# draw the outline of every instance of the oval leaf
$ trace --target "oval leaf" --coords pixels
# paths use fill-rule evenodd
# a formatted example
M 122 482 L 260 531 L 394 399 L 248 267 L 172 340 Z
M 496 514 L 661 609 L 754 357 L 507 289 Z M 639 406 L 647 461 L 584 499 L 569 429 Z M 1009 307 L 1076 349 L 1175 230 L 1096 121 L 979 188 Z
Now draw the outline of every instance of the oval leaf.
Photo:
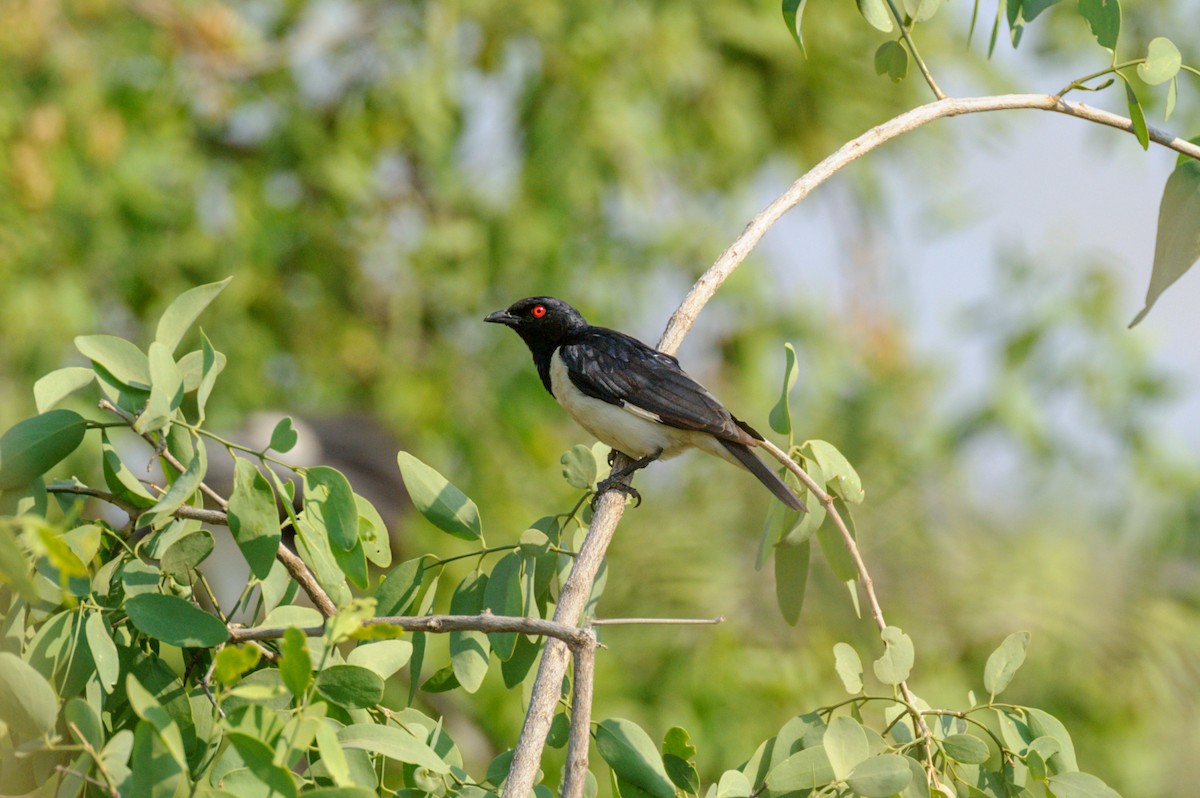
M 58 713 L 58 698 L 53 688 L 41 674 L 26 662 L 10 652 L 0 652 L 0 719 L 15 733 L 25 738 L 35 739 L 53 730 Z
M 150 371 L 148 357 L 130 341 L 111 335 L 87 335 L 74 338 L 75 346 L 83 355 L 102 368 L 113 378 L 126 387 L 134 388 L 145 391 L 150 388 Z
M 889 33 L 894 29 L 895 23 L 887 4 L 887 0 L 856 0 L 857 6 L 860 13 L 871 26 L 885 33 Z
M 1048 785 L 1055 798 L 1120 798 L 1119 794 L 1096 776 L 1087 773 L 1077 772 L 1069 772 L 1049 777 Z
M 398 454 L 398 461 L 405 486 L 414 505 L 431 523 L 451 535 L 467 540 L 479 540 L 482 535 L 478 509 L 474 502 L 435 470 L 408 453 L 403 451 Z
M 1147 56 L 1145 61 L 1137 67 L 1138 76 L 1146 83 L 1150 85 L 1159 85 L 1173 79 L 1178 73 L 1182 64 L 1182 60 L 1180 52 L 1174 43 L 1164 37 L 1157 37 L 1149 43 Z
M 456 631 L 450 633 L 449 647 L 453 672 L 458 682 L 467 692 L 472 693 L 478 690 L 488 670 L 490 645 L 487 634 L 477 631 Z M 450 613 L 456 615 L 478 615 L 483 608 L 488 579 L 486 575 L 476 573 L 470 576 L 457 587 L 450 601 Z
M 985 667 L 984 678 L 984 685 L 993 698 L 998 695 L 1008 686 L 1016 672 L 1024 662 L 1027 648 L 1031 638 L 1030 633 L 1025 631 L 1010 634 L 998 648 L 990 655 Z
M 987 746 L 981 739 L 969 734 L 951 734 L 941 741 L 941 746 L 947 757 L 964 764 L 973 765 L 981 764 L 989 759 L 989 751 Z
M 831 766 L 836 780 L 845 780 L 854 768 L 869 757 L 869 746 L 865 730 L 859 722 L 848 716 L 840 716 L 830 720 L 823 737 L 822 743 Z
M 330 666 L 321 671 L 316 680 L 315 689 L 323 696 L 335 704 L 350 709 L 362 709 L 378 704 L 383 697 L 384 681 L 379 674 L 365 667 L 349 664 Z
M 185 334 L 200 314 L 228 284 L 233 277 L 229 277 L 221 281 L 195 287 L 186 291 L 173 300 L 160 318 L 156 331 L 155 341 L 165 346 L 168 352 L 173 353 Z
M 784 619 L 789 625 L 795 626 L 799 618 L 805 594 L 811 554 L 811 541 L 807 539 L 798 545 L 781 544 L 775 547 L 774 566 L 777 602 Z
M 303 474 L 305 495 L 304 502 L 306 509 L 314 502 L 318 507 L 326 526 L 330 542 L 338 550 L 349 551 L 355 547 L 358 539 L 358 511 L 352 488 L 344 475 L 335 469 L 327 466 L 318 466 L 305 469 Z
M 205 648 L 217 645 L 229 638 L 229 632 L 219 618 L 202 610 L 180 597 L 155 593 L 144 593 L 128 599 L 125 606 L 130 620 L 135 628 L 148 636 L 174 646 L 183 647 Z
M 338 739 L 344 748 L 359 749 L 376 753 L 393 760 L 417 765 L 439 774 L 450 773 L 450 768 L 424 740 L 419 739 L 407 730 L 370 723 L 362 723 L 344 727 L 337 732 Z
M 272 569 L 281 538 L 280 524 L 275 495 L 270 484 L 254 464 L 243 458 L 235 457 L 234 485 L 228 504 L 228 519 L 230 532 L 256 578 L 265 579 Z
M 1121 12 L 1118 0 L 1079 0 L 1078 7 L 1079 13 L 1088 23 L 1093 34 L 1101 46 L 1111 51 L 1115 49 L 1119 35 L 1121 24 Z
M 840 642 L 833 647 L 835 658 L 835 668 L 847 691 L 852 694 L 857 694 L 863 690 L 863 666 L 860 658 L 856 650 L 848 644 Z
M 654 798 L 674 798 L 675 790 L 663 766 L 661 758 L 651 738 L 636 723 L 624 719 L 614 718 L 605 720 L 598 724 L 595 735 L 597 749 L 607 764 L 611 767 L 618 777 L 640 789 Z
M 788 757 L 771 769 L 766 778 L 766 784 L 775 793 L 791 792 L 797 790 L 810 790 L 826 785 L 834 779 L 833 770 L 823 745 L 803 749 Z
M 906 757 L 896 754 L 883 754 L 866 759 L 856 766 L 847 779 L 848 785 L 855 794 L 864 798 L 889 798 L 899 793 L 909 785 L 913 776 Z
M 34 387 L 34 395 L 37 408 L 40 414 L 49 410 L 72 393 L 85 387 L 95 379 L 94 369 L 82 367 L 66 367 L 49 373 L 35 382 Z
M 77 413 L 64 409 L 57 409 L 29 418 L 17 423 L 0 437 L 0 490 L 9 490 L 22 487 L 44 474 L 73 452 L 82 441 L 87 427 L 87 421 Z

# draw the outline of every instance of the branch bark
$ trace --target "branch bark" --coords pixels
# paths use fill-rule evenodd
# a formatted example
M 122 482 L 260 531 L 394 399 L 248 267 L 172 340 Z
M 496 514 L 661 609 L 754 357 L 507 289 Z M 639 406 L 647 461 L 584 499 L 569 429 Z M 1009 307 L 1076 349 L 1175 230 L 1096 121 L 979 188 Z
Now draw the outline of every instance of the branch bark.
M 479 615 L 378 616 L 364 621 L 364 625 L 385 624 L 413 632 L 446 633 L 457 631 L 479 631 L 487 633 L 517 633 L 543 636 L 563 641 L 571 646 L 595 646 L 595 635 L 588 629 L 525 616 L 499 616 L 486 613 Z M 230 629 L 229 641 L 235 643 L 279 639 L 285 634 L 287 628 L 248 628 L 235 626 Z M 324 633 L 324 625 L 301 629 L 308 636 L 318 636 Z

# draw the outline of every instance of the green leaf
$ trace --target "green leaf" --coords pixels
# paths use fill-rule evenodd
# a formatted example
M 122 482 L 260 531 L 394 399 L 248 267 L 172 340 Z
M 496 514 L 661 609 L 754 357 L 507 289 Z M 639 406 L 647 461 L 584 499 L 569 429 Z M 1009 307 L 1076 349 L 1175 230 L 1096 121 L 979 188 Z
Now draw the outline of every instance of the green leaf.
M 155 341 L 165 346 L 169 353 L 173 353 L 188 330 L 201 313 L 226 286 L 233 277 L 221 281 L 195 287 L 186 291 L 172 301 L 160 318 L 156 331 Z
M 279 662 L 279 672 L 284 684 L 293 695 L 299 697 L 303 696 L 312 680 L 312 664 L 307 642 L 307 637 L 300 629 L 293 626 L 288 628 L 284 633 L 281 645 L 281 654 Z
M 451 535 L 467 540 L 479 540 L 482 534 L 478 509 L 474 502 L 448 481 L 442 475 L 407 452 L 401 451 L 398 455 L 398 461 L 405 486 L 414 505 L 423 516 L 436 526 Z
M 173 543 L 164 554 L 160 561 L 160 570 L 182 584 L 189 584 L 192 580 L 191 573 L 212 553 L 214 546 L 212 535 L 207 531 L 202 529 L 184 536 Z
M 275 495 L 270 484 L 255 465 L 248 460 L 235 456 L 233 490 L 228 502 L 228 524 L 230 533 L 246 560 L 253 575 L 259 579 L 265 579 L 272 569 L 281 539 L 280 523 Z
M 1119 794 L 1100 779 L 1093 775 L 1076 771 L 1050 776 L 1047 785 L 1054 798 L 1120 798 Z
M 986 762 L 989 757 L 989 751 L 987 745 L 980 739 L 970 734 L 960 733 L 949 735 L 942 740 L 940 744 L 946 756 L 960 763 L 971 765 L 977 765 Z
M 755 790 L 746 775 L 737 770 L 730 770 L 723 773 L 718 781 L 713 798 L 749 798 Z
M 840 642 L 833 647 L 835 658 L 835 668 L 847 691 L 851 694 L 857 694 L 863 690 L 863 666 L 860 658 L 856 650 L 848 644 Z
M 173 411 L 177 408 L 183 397 L 183 377 L 173 359 L 172 355 L 162 343 L 154 342 L 149 347 L 149 368 L 151 380 L 151 387 L 149 399 L 145 407 L 139 414 L 133 426 L 134 431 L 141 435 L 162 430 L 169 425 Z
M 273 748 L 261 740 L 244 732 L 230 731 L 224 734 L 236 750 L 243 763 L 260 782 L 270 788 L 270 794 L 284 796 L 288 798 L 298 797 L 299 793 L 293 778 L 286 768 L 275 764 Z
M 17 529 L 9 523 L 0 523 L 0 585 L 7 585 L 28 601 L 38 599 L 38 592 L 31 573 L 31 567 L 25 553 L 17 541 Z
M 1033 708 L 1026 709 L 1029 728 L 1035 739 L 1048 736 L 1056 740 L 1059 745 L 1059 752 L 1047 758 L 1047 762 L 1052 772 L 1057 773 L 1076 772 L 1078 768 L 1076 756 L 1072 740 L 1064 724 L 1055 717 L 1041 709 Z
M 1124 84 L 1128 108 L 1133 130 L 1137 140 L 1145 151 L 1149 146 L 1149 133 L 1142 106 L 1129 80 L 1124 80 Z
M 298 433 L 293 427 L 293 418 L 285 416 L 277 422 L 271 434 L 268 448 L 282 454 L 290 451 L 298 441 Z
M 560 462 L 563 466 L 562 475 L 571 486 L 580 489 L 591 489 L 595 484 L 598 471 L 598 466 L 591 447 L 581 444 L 577 444 L 561 456 Z
M 111 694 L 117 683 L 120 672 L 119 652 L 111 637 L 108 624 L 100 611 L 89 613 L 85 625 L 85 632 L 88 644 L 100 683 L 105 692 Z
M 379 674 L 367 668 L 350 664 L 328 666 L 318 674 L 315 685 L 317 692 L 335 704 L 351 709 L 362 709 L 376 705 L 382 700 L 385 684 Z
M 835 779 L 841 781 L 846 779 L 854 768 L 869 757 L 869 746 L 865 731 L 859 722 L 848 716 L 840 716 L 832 719 L 827 726 L 822 743 L 834 774 Z
M 864 798 L 890 798 L 908 787 L 912 780 L 913 774 L 908 763 L 908 758 L 897 754 L 885 753 L 864 760 L 854 768 L 847 779 L 848 785 L 855 794 Z
M 1137 66 L 1137 73 L 1144 82 L 1150 85 L 1159 85 L 1175 78 L 1182 65 L 1182 58 L 1180 52 L 1174 43 L 1164 37 L 1158 37 L 1151 40 L 1148 47 L 1148 53 L 1145 61 Z
M 346 477 L 334 468 L 323 465 L 304 469 L 304 502 L 307 510 L 312 502 L 319 506 L 319 511 L 325 522 L 330 542 L 335 550 L 349 551 L 355 548 L 358 538 L 358 510 L 353 491 Z
M 484 594 L 483 607 L 498 616 L 521 616 L 524 610 L 521 589 L 521 579 L 522 555 L 517 552 L 509 552 L 496 563 L 488 577 Z M 514 653 L 518 635 L 514 633 L 489 633 L 488 637 L 491 647 L 501 661 L 508 660 Z
M 860 13 L 871 26 L 884 33 L 891 33 L 896 25 L 887 3 L 887 0 L 856 0 L 857 6 Z
M 688 732 L 677 725 L 668 730 L 662 745 L 662 757 L 665 771 L 674 785 L 683 791 L 693 794 L 698 794 L 700 785 L 697 771 L 692 761 L 697 752 L 695 746 L 691 744 Z
M 76 697 L 67 701 L 63 708 L 62 715 L 64 721 L 68 726 L 74 739 L 80 743 L 86 742 L 99 752 L 104 746 L 104 728 L 100 717 L 96 710 L 84 699 Z M 74 729 L 69 728 L 74 725 Z
M 792 431 L 792 423 L 789 402 L 789 395 L 798 377 L 798 368 L 795 350 L 791 343 L 785 343 L 785 369 L 780 398 L 770 412 L 769 417 L 769 424 L 774 431 L 782 435 L 790 435 Z M 787 4 L 785 0 L 785 18 Z
M 842 498 L 847 502 L 857 504 L 864 500 L 865 494 L 859 475 L 842 453 L 830 443 L 817 439 L 805 441 L 804 448 L 808 449 L 819 466 L 825 482 L 826 490 Z
M 74 338 L 75 346 L 83 355 L 102 368 L 123 386 L 144 391 L 150 389 L 151 382 L 148 356 L 129 341 L 112 335 L 87 335 Z
M 1079 0 L 1078 7 L 1079 13 L 1088 23 L 1093 34 L 1101 46 L 1111 51 L 1115 51 L 1121 25 L 1121 10 L 1118 0 Z
M 1144 306 L 1131 323 L 1131 328 L 1143 319 L 1162 293 L 1192 267 L 1200 257 L 1200 162 L 1189 158 L 1182 158 L 1168 179 L 1160 202 L 1153 268 Z
M 529 673 L 541 650 L 541 640 L 531 640 L 523 635 L 518 635 L 518 640 L 512 657 L 506 661 L 501 661 L 501 672 L 505 686 L 511 689 L 522 682 Z
M 802 26 L 804 10 L 807 0 L 782 0 L 782 15 L 787 26 L 801 52 L 802 56 L 806 57 L 806 52 L 803 40 Z
M 424 573 L 424 556 L 404 562 L 392 569 L 384 579 L 376 592 L 377 609 L 381 616 L 394 616 L 406 613 L 419 594 Z
M 77 413 L 64 409 L 55 409 L 21 421 L 0 436 L 0 491 L 21 488 L 44 474 L 72 453 L 82 441 L 87 427 L 87 421 Z
M 180 597 L 155 593 L 144 593 L 128 599 L 125 606 L 131 623 L 140 631 L 150 637 L 178 647 L 206 648 L 220 644 L 229 638 L 229 632 L 219 618 L 202 610 Z
M 238 645 L 226 646 L 219 651 L 215 659 L 213 674 L 217 681 L 226 685 L 231 685 L 235 683 L 246 673 L 257 665 L 261 656 L 261 650 L 253 645 L 244 644 Z
M 378 567 L 387 567 L 391 565 L 392 559 L 391 543 L 387 528 L 377 509 L 364 497 L 356 493 L 354 497 L 358 518 L 358 541 L 362 546 L 366 559 Z
M 806 540 L 798 545 L 781 544 L 775 547 L 774 567 L 777 604 L 785 621 L 794 627 L 798 621 L 803 603 L 808 575 L 811 552 L 810 540 Z
M 788 757 L 771 769 L 766 778 L 766 784 L 773 793 L 784 793 L 799 790 L 810 790 L 826 785 L 834 779 L 834 771 L 822 744 L 803 749 Z
M 450 766 L 423 740 L 406 730 L 390 726 L 379 725 L 372 723 L 362 723 L 345 727 L 338 731 L 338 738 L 344 748 L 366 750 L 396 761 L 417 765 L 438 774 L 450 773 Z
M 353 649 L 347 657 L 348 664 L 355 665 L 371 670 L 381 678 L 386 680 L 408 663 L 411 657 L 413 649 L 412 643 L 406 640 L 388 640 L 360 645 Z
M 58 697 L 50 683 L 28 663 L 10 652 L 0 652 L 0 720 L 14 733 L 28 739 L 35 739 L 50 732 L 54 727 L 59 709 Z
M 885 653 L 872 665 L 876 676 L 884 684 L 895 686 L 906 680 L 914 663 L 914 649 L 911 639 L 897 627 L 889 626 L 880 633 L 885 645 Z
M 1166 98 L 1164 113 L 1164 121 L 1168 121 L 1172 115 L 1176 105 L 1177 100 L 1178 82 L 1177 78 L 1172 78 L 1169 85 Z
M 200 421 L 204 422 L 206 403 L 215 385 L 216 379 L 225 367 L 227 360 L 224 354 L 215 350 L 207 337 L 201 330 L 202 348 L 202 375 L 197 390 L 196 402 Z
M 206 450 L 202 439 L 195 438 L 195 455 L 191 460 L 183 474 L 178 477 L 156 503 L 140 516 L 139 521 L 140 525 L 149 525 L 158 523 L 172 517 L 175 511 L 197 491 L 207 471 L 207 461 Z
M 116 497 L 138 508 L 148 508 L 154 505 L 157 501 L 124 463 L 110 442 L 106 431 L 101 431 L 102 470 L 107 487 Z
M 1024 20 L 1028 22 L 1032 21 L 1044 11 L 1062 0 L 1021 0 L 1021 14 Z
M 990 655 L 985 667 L 984 678 L 984 685 L 993 699 L 1007 687 L 1024 661 L 1031 636 L 1026 630 L 1008 635 L 1001 645 Z
M 874 58 L 875 70 L 878 75 L 886 75 L 894 82 L 899 82 L 906 77 L 908 69 L 908 51 L 899 41 L 886 41 L 876 50 Z
M 917 22 L 924 22 L 934 17 L 941 7 L 945 0 L 904 0 L 904 8 L 907 15 Z
M 94 369 L 83 367 L 67 367 L 50 372 L 35 382 L 34 387 L 35 402 L 39 413 L 45 413 L 71 394 L 89 385 L 95 378 Z
M 129 762 L 130 778 L 126 783 L 129 795 L 136 795 L 142 798 L 170 798 L 175 795 L 183 768 L 178 758 L 171 753 L 164 737 L 147 721 L 137 723 Z
M 598 724 L 595 734 L 597 750 L 616 775 L 654 798 L 674 798 L 674 787 L 663 766 L 662 760 L 651 738 L 636 724 L 629 720 L 614 718 L 604 720 Z
M 475 631 L 455 631 L 450 633 L 449 647 L 453 672 L 459 683 L 468 693 L 474 693 L 481 685 L 488 669 L 490 646 L 487 633 Z M 478 615 L 483 609 L 488 582 L 486 575 L 477 572 L 470 575 L 456 588 L 450 603 L 450 613 L 456 615 Z

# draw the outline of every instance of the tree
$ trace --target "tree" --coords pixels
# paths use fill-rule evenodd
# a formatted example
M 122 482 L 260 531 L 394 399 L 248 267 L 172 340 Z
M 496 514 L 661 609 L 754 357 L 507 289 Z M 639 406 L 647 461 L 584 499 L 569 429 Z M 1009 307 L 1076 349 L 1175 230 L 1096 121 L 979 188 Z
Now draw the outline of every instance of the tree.
M 2 573 L 9 586 L 0 709 L 12 744 L 4 764 L 20 785 L 72 792 L 167 794 L 196 779 L 204 792 L 255 791 L 372 794 L 379 787 L 434 793 L 529 792 L 539 767 L 543 740 L 569 745 L 563 792 L 574 797 L 595 788 L 587 767 L 595 633 L 584 612 L 599 598 L 604 551 L 625 509 L 620 496 L 605 493 L 592 516 L 587 505 L 603 452 L 579 446 L 564 456 L 565 477 L 583 495 L 569 512 L 540 519 L 514 543 L 487 548 L 476 504 L 418 457 L 402 452 L 398 461 L 415 508 L 443 532 L 480 546 L 469 558 L 499 555 L 485 574 L 480 566 L 454 588 L 449 615 L 430 614 L 444 566 L 458 558 L 423 555 L 398 565 L 377 585 L 367 565 L 391 566 L 383 520 L 334 468 L 289 467 L 281 458 L 297 441 L 289 420 L 277 425 L 268 448 L 243 447 L 209 430 L 204 413 L 227 360 L 203 334 L 198 349 L 175 358 L 194 321 L 225 287 L 225 281 L 190 289 L 166 308 L 147 349 L 114 336 L 81 336 L 75 346 L 92 365 L 52 371 L 33 387 L 40 414 L 15 425 L 0 440 L 0 489 L 5 503 Z M 915 651 L 910 637 L 886 623 L 845 509 L 864 498 L 857 473 L 836 448 L 821 439 L 795 443 L 788 405 L 796 361 L 789 359 L 772 426 L 790 445 L 771 450 L 811 497 L 815 513 L 802 518 L 775 511 L 764 528 L 763 556 L 774 555 L 779 604 L 790 622 L 799 616 L 813 535 L 840 582 L 860 584 L 880 636 L 873 672 L 882 693 L 866 692 L 861 655 L 845 642 L 834 647 L 835 670 L 851 698 L 795 717 L 740 766 L 725 771 L 708 792 L 717 796 L 807 790 L 886 796 L 970 786 L 986 794 L 1109 795 L 1102 781 L 1080 771 L 1064 724 L 1043 710 L 996 702 L 1024 661 L 1029 634 L 1012 632 L 988 659 L 981 683 L 988 696 L 960 709 L 930 709 L 907 685 Z M 1036 107 L 1119 128 L 1196 159 L 1198 147 L 1147 127 L 1129 73 L 1174 87 L 1178 51 L 1157 39 L 1145 58 L 1117 63 L 1118 6 L 1083 3 L 1079 11 L 1113 59 L 1111 67 L 1069 84 L 1063 94 L 1113 73 L 1126 87 L 1131 117 L 1123 119 L 1051 96 L 1026 95 L 946 100 L 914 44 L 915 32 L 938 8 L 926 3 L 902 10 L 890 2 L 859 4 L 868 23 L 901 36 L 878 50 L 877 69 L 899 79 L 911 57 L 938 100 L 875 128 L 823 161 L 750 224 L 680 305 L 659 346 L 673 352 L 699 311 L 772 223 L 842 165 L 927 121 L 962 113 Z M 411 707 L 397 709 L 384 699 L 387 678 L 407 664 L 414 693 L 480 688 L 494 653 L 510 688 L 539 664 L 521 741 L 474 779 L 440 724 Z M 700 792 L 694 749 L 682 728 L 668 731 L 661 749 L 632 721 L 608 718 L 596 725 L 595 741 L 622 794 Z M 1200 185 L 1194 161 L 1183 161 L 1168 184 L 1147 310 L 1164 287 L 1196 260 L 1196 216 L 1186 212 Z M 236 605 L 255 625 L 244 629 L 219 606 L 200 569 L 214 543 L 202 523 L 227 526 L 254 576 Z M 89 436 L 100 437 L 99 466 L 105 486 L 42 479 Z M 141 437 L 163 463 L 165 483 L 146 486 L 109 440 L 120 432 Z M 210 448 L 227 450 L 236 463 L 232 493 L 221 497 L 204 483 Z M 111 420 L 97 421 L 55 405 L 96 382 Z M 423 679 L 431 634 L 448 633 L 450 663 Z M 86 497 L 101 499 L 129 514 L 125 525 L 84 515 Z M 1008 9 L 1012 40 L 1046 5 Z M 574 661 L 569 711 L 558 711 L 568 659 Z M 784 17 L 798 34 L 802 6 L 786 3 Z M 304 492 L 296 508 L 289 470 L 300 475 Z M 301 589 L 317 610 L 291 603 Z M 566 532 L 589 525 L 579 545 Z M 62 511 L 46 518 L 53 495 Z

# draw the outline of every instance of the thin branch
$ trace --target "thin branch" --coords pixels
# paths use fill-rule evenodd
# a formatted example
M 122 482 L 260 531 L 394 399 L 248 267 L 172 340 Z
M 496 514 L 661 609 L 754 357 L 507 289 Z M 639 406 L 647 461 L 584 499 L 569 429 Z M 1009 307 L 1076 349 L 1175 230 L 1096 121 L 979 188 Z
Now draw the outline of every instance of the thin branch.
M 714 618 L 600 618 L 593 619 L 589 622 L 591 626 L 612 625 L 713 625 L 723 623 L 726 619 L 721 616 Z
M 132 517 L 136 517 L 143 509 L 121 499 L 113 494 L 91 487 L 76 485 L 51 485 L 46 487 L 47 493 L 54 493 L 73 494 L 97 498 L 122 510 Z M 172 514 L 175 518 L 198 520 L 212 525 L 227 526 L 228 520 L 225 512 L 185 506 L 178 507 Z
M 588 768 L 588 753 L 590 745 L 590 729 L 594 679 L 596 639 L 593 631 L 587 630 L 588 641 L 572 647 L 575 665 L 567 755 L 561 792 L 563 798 L 583 798 Z
M 941 100 L 921 106 L 898 116 L 866 132 L 828 156 L 791 185 L 784 193 L 753 218 L 742 232 L 695 284 L 671 318 L 658 346 L 661 351 L 674 355 L 702 309 L 729 275 L 741 264 L 765 234 L 781 217 L 839 170 L 888 141 L 938 119 L 968 114 L 1007 110 L 1029 109 L 1055 112 L 1133 133 L 1132 123 L 1127 117 L 1049 95 L 1023 94 Z M 1150 141 L 1200 161 L 1200 146 L 1156 128 L 1149 128 Z
M 887 4 L 891 13 L 899 28 L 903 39 L 907 45 L 911 54 L 928 86 L 939 100 L 945 99 L 946 95 L 939 87 L 927 65 L 921 56 L 911 35 L 909 28 L 905 26 L 903 17 L 893 0 L 887 0 Z
M 563 641 L 573 647 L 594 644 L 594 635 L 586 629 L 537 618 L 518 616 L 499 616 L 486 613 L 478 615 L 381 616 L 364 620 L 364 625 L 388 625 L 414 632 L 445 633 L 460 631 L 478 631 L 488 633 L 503 633 L 507 632 L 543 636 Z M 234 626 L 230 630 L 230 642 L 262 641 L 282 638 L 287 628 L 246 628 Z M 324 625 L 300 629 L 306 636 L 315 637 L 324 634 Z

